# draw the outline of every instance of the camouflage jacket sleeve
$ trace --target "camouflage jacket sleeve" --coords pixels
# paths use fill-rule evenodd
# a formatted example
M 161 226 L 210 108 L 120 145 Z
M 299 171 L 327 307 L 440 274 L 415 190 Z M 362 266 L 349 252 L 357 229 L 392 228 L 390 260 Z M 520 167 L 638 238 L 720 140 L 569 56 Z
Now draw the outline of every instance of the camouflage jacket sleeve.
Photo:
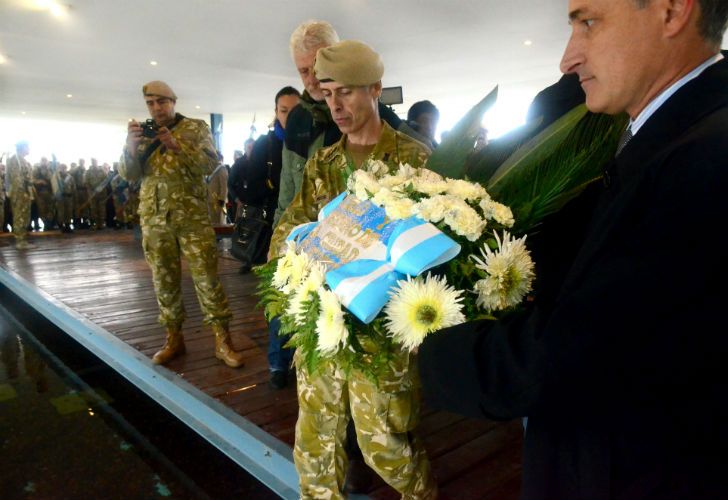
M 339 194 L 346 189 L 345 173 L 348 161 L 344 148 L 345 136 L 340 141 L 332 146 L 318 150 L 305 166 L 300 189 L 280 219 L 272 237 L 269 254 L 269 258 L 273 258 L 285 252 L 285 238 L 296 225 L 317 220 L 319 210 Z M 385 123 L 377 145 L 370 155 L 371 159 L 384 161 L 392 170 L 396 170 L 400 163 L 407 163 L 414 167 L 419 167 L 424 165 L 431 152 L 427 146 L 393 129 Z
M 182 150 L 175 152 L 169 151 L 163 146 L 158 147 L 147 160 L 146 164 L 162 162 L 172 163 L 185 169 L 191 178 L 202 177 L 211 173 L 216 166 L 218 161 L 210 130 L 206 123 L 201 120 L 183 118 L 172 130 L 172 135 Z M 139 164 L 139 159 L 153 142 L 151 139 L 143 139 L 134 157 L 125 149 L 120 159 L 119 166 L 119 174 L 128 181 L 140 180 L 147 170 L 145 165 Z

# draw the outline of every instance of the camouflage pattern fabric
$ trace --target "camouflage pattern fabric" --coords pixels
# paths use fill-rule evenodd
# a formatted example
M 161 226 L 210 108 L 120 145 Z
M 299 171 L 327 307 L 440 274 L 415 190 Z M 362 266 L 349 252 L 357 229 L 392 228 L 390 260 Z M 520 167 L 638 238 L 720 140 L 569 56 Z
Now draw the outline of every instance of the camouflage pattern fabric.
M 61 225 L 69 225 L 74 214 L 75 184 L 74 180 L 70 173 L 57 171 L 54 175 L 54 179 L 53 183 L 54 189 L 54 197 L 56 201 L 57 217 L 57 222 Z
M 335 357 L 321 364 L 320 369 L 311 374 L 299 363 L 297 353 L 299 415 L 296 427 L 294 458 L 299 477 L 302 498 L 342 498 L 347 461 L 344 443 L 348 420 L 353 417 L 360 447 L 368 465 L 405 498 L 436 498 L 437 490 L 424 449 L 413 433 L 419 417 L 419 392 L 415 366 L 410 370 L 411 357 L 407 351 L 395 351 L 377 386 L 356 370 L 345 373 Z M 351 163 L 345 149 L 346 135 L 338 143 L 318 151 L 306 164 L 301 189 L 281 218 L 274 234 L 275 245 L 279 252 L 287 234 L 295 225 L 316 220 L 319 209 L 344 190 L 346 186 L 346 171 Z M 383 123 L 383 128 L 378 142 L 368 158 L 384 161 L 392 170 L 396 170 L 400 162 L 420 168 L 430 154 L 429 148 Z M 367 352 L 375 352 L 379 348 L 370 338 L 361 338 L 361 344 Z
M 106 180 L 107 176 L 102 167 L 97 165 L 91 165 L 84 175 L 84 184 L 87 190 L 87 194 L 89 202 L 89 206 L 90 218 L 93 223 L 94 227 L 104 227 L 106 218 L 106 203 L 107 195 L 105 187 L 100 192 L 95 193 L 96 188 Z
M 85 168 L 79 165 L 69 171 L 73 178 L 76 189 L 74 203 L 74 219 L 84 218 L 88 220 L 90 212 L 87 204 L 88 196 L 88 191 L 84 182 Z
M 179 327 L 185 319 L 185 313 L 181 298 L 180 275 L 180 258 L 182 254 L 187 260 L 206 324 L 226 324 L 232 316 L 217 271 L 217 250 L 214 232 L 210 223 L 207 206 L 207 193 L 204 176 L 210 174 L 218 161 L 209 128 L 204 121 L 183 118 L 172 130 L 172 135 L 183 150 L 174 153 L 163 147 L 156 148 L 143 166 L 137 161 L 152 141 L 144 138 L 134 159 L 125 151 L 121 158 L 118 174 L 131 183 L 141 179 L 139 211 L 145 257 L 151 268 L 160 312 L 159 322 L 168 327 Z
M 120 175 L 116 175 L 112 179 L 110 183 L 114 208 L 115 217 L 117 224 L 124 224 L 127 222 L 126 213 L 126 206 L 128 202 L 128 182 L 123 179 Z
M 269 257 L 274 257 L 285 252 L 285 239 L 293 228 L 300 224 L 317 220 L 319 210 L 330 201 L 346 189 L 346 171 L 349 161 L 348 155 L 345 150 L 346 136 L 342 136 L 339 142 L 329 147 L 319 149 L 305 165 L 303 178 L 300 189 L 294 197 L 291 203 L 280 218 L 274 232 L 271 242 Z M 407 163 L 415 167 L 423 165 L 430 154 L 429 148 L 423 144 L 394 129 L 385 122 L 382 122 L 383 127 L 378 143 L 369 156 L 373 160 L 380 160 L 396 171 L 400 163 Z
M 51 227 L 55 214 L 55 203 L 51 188 L 51 178 L 52 174 L 50 168 L 46 165 L 38 165 L 33 168 L 32 175 L 32 179 L 36 194 L 35 199 L 38 209 L 38 215 L 42 220 L 46 230 Z
M 299 414 L 295 431 L 294 462 L 298 472 L 302 498 L 323 498 L 332 499 L 345 498 L 342 494 L 347 465 L 345 446 L 346 430 L 349 418 L 353 418 L 361 451 L 367 464 L 406 499 L 422 499 L 437 498 L 437 487 L 422 443 L 413 433 L 419 421 L 420 403 L 419 381 L 413 357 L 405 352 L 398 352 L 390 364 L 389 374 L 381 380 L 379 388 L 358 371 L 352 370 L 348 375 L 334 359 L 321 364 L 315 373 L 311 374 L 300 364 L 296 353 Z
M 29 162 L 15 155 L 8 160 L 7 168 L 8 184 L 9 188 L 7 194 L 11 201 L 11 207 L 13 214 L 13 223 L 12 227 L 16 242 L 25 241 L 27 233 L 27 228 L 30 218 L 30 209 L 33 198 L 32 168 Z
M 208 208 L 210 219 L 213 224 L 221 224 L 223 221 L 223 212 L 224 204 L 227 199 L 227 192 L 228 172 L 226 166 L 220 168 L 216 168 L 207 180 L 208 198 Z
M 139 222 L 138 210 L 139 206 L 139 199 L 140 181 L 129 182 L 128 189 L 128 198 L 126 203 L 124 206 L 124 220 L 128 223 L 138 224 Z

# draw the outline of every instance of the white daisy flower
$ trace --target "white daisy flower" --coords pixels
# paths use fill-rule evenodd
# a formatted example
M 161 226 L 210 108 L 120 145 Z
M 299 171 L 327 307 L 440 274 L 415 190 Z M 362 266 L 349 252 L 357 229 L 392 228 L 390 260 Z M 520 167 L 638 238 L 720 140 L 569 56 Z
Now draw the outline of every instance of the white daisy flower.
M 478 306 L 490 312 L 505 309 L 519 304 L 531 289 L 535 275 L 533 262 L 525 245 L 526 236 L 515 240 L 509 233 L 504 231 L 502 240 L 495 233 L 495 237 L 498 244 L 498 250 L 492 251 L 486 244 L 481 250 L 483 260 L 471 254 L 477 268 L 487 273 L 487 277 L 475 283 L 474 290 L 478 295 L 476 302 Z
M 466 318 L 462 312 L 462 292 L 448 285 L 445 278 L 433 277 L 429 275 L 425 278 L 419 277 L 414 279 L 402 280 L 398 282 L 398 287 L 391 292 L 392 297 L 384 309 L 386 326 L 395 341 L 411 351 L 420 345 L 427 334 L 447 327 L 456 325 L 464 322 Z
M 312 263 L 311 259 L 304 253 L 297 253 L 295 249 L 295 243 L 291 242 L 287 242 L 287 250 L 284 256 L 278 262 L 277 267 L 272 279 L 272 285 L 284 293 L 288 294 L 297 287 L 306 276 Z
M 316 331 L 318 335 L 317 343 L 317 347 L 320 352 L 325 355 L 333 355 L 341 348 L 346 346 L 348 338 L 348 332 L 344 320 L 344 313 L 338 298 L 334 292 L 324 289 L 322 286 L 318 291 L 320 299 L 320 315 L 316 323 Z

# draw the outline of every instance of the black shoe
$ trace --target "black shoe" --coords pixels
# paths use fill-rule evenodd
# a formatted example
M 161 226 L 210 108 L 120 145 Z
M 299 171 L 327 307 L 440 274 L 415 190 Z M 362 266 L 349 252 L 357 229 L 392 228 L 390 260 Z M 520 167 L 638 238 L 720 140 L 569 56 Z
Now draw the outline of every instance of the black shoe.
M 287 386 L 287 382 L 288 376 L 287 371 L 281 370 L 271 371 L 271 377 L 269 383 L 272 388 L 278 390 L 285 388 Z

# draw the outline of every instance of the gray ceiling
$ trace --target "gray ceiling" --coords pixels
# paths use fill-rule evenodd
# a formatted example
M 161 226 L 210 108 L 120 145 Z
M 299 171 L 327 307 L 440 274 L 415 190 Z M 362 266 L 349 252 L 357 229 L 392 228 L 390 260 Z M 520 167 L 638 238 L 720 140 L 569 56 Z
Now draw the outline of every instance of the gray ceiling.
M 531 94 L 559 78 L 558 63 L 569 33 L 566 17 L 567 0 L 492 0 L 439 2 L 420 0 L 257 1 L 211 0 L 59 0 L 68 7 L 65 19 L 54 18 L 49 11 L 29 8 L 52 0 L 0 0 L 0 53 L 8 60 L 0 66 L 0 117 L 17 117 L 24 111 L 28 117 L 117 123 L 146 114 L 140 92 L 142 82 L 160 78 L 170 83 L 179 97 L 177 110 L 192 116 L 206 117 L 212 112 L 223 113 L 226 120 L 249 120 L 255 112 L 264 122 L 272 117 L 273 95 L 283 85 L 301 86 L 288 52 L 288 36 L 299 23 L 310 18 L 326 19 L 334 25 L 342 38 L 362 39 L 379 51 L 385 62 L 384 86 L 403 85 L 405 104 L 396 108 L 401 115 L 416 100 L 429 98 L 442 108 L 466 109 L 499 83 L 502 89 Z

